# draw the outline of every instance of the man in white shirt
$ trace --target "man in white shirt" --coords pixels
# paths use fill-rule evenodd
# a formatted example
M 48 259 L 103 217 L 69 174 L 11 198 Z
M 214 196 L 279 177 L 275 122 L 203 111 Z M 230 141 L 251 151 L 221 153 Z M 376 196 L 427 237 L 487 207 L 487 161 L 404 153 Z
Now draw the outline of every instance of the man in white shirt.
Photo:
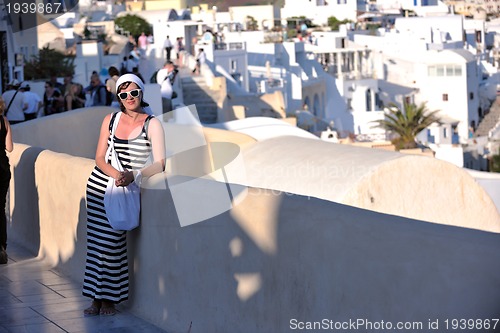
M 25 119 L 26 121 L 31 120 L 37 118 L 38 112 L 42 105 L 42 101 L 39 95 L 35 93 L 30 91 L 30 85 L 25 82 L 21 83 L 20 91 L 24 94 L 23 103 L 28 106 L 24 111 Z
M 161 85 L 161 93 L 163 105 L 163 113 L 165 113 L 172 110 L 171 100 L 172 100 L 174 92 L 173 89 L 173 85 L 175 78 L 176 72 L 175 67 L 172 61 L 167 61 L 162 69 L 159 70 L 156 77 L 157 83 Z
M 11 125 L 25 121 L 24 109 L 27 109 L 27 105 L 23 101 L 24 97 L 22 92 L 18 90 L 19 86 L 19 82 L 14 79 L 7 86 L 7 91 L 4 92 L 2 96 L 6 106 L 5 114 Z
M 166 60 L 169 61 L 171 60 L 171 51 L 173 47 L 173 45 L 169 38 L 169 36 L 167 36 L 165 41 L 164 42 L 164 47 L 166 51 Z

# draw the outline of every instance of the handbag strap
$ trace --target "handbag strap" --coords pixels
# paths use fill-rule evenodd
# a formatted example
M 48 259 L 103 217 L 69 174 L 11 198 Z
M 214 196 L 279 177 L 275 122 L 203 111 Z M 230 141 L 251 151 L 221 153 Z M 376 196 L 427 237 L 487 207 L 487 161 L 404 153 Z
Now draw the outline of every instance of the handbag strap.
M 107 163 L 110 163 L 112 156 L 113 158 L 112 154 L 116 155 L 116 151 L 114 149 L 114 140 L 115 132 L 119 122 L 120 117 L 122 112 L 120 111 L 113 114 L 110 121 L 110 142 L 106 153 Z M 116 156 L 119 166 L 121 166 L 121 164 L 117 156 Z
M 6 117 L 8 112 L 10 108 L 10 107 L 12 104 L 15 98 L 19 91 L 19 89 L 17 90 L 16 91 L 9 103 L 6 110 L 5 110 L 4 114 Z

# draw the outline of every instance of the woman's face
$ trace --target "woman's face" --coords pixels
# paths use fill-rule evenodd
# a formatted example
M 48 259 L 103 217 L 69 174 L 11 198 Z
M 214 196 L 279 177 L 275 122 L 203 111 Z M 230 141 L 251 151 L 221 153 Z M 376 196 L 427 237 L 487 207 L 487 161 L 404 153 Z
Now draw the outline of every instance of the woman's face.
M 120 94 L 127 93 L 127 95 L 125 99 L 123 99 L 119 96 L 119 98 L 121 102 L 124 106 L 127 111 L 140 111 L 141 109 L 142 92 L 136 84 L 132 82 L 128 86 L 128 87 L 120 89 L 118 93 L 120 96 Z

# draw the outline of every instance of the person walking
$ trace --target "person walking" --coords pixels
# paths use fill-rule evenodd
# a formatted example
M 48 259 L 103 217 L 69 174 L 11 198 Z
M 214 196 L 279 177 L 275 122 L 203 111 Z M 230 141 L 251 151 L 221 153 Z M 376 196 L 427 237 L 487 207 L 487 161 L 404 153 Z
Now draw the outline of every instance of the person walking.
M 0 264 L 7 264 L 8 258 L 6 250 L 7 248 L 7 221 L 5 212 L 6 204 L 6 198 L 9 187 L 11 175 L 9 160 L 6 152 L 12 152 L 13 148 L 13 144 L 10 124 L 4 114 L 6 107 L 4 100 L 0 96 Z
M 178 37 L 176 40 L 176 45 L 177 61 L 177 65 L 180 67 L 184 66 L 183 65 L 183 55 L 182 53 L 185 49 L 183 42 L 183 37 Z
M 23 94 L 23 103 L 28 107 L 24 111 L 25 121 L 36 119 L 38 115 L 38 112 L 41 108 L 43 104 L 41 99 L 39 95 L 31 91 L 30 85 L 26 82 L 23 82 L 20 87 L 20 90 Z
M 43 98 L 44 111 L 44 115 L 46 116 L 62 112 L 64 111 L 64 97 L 59 89 L 55 88 L 52 82 L 48 81 L 45 84 L 45 92 Z
M 129 291 L 129 282 L 126 235 L 126 231 L 116 230 L 112 228 L 107 217 L 104 199 L 108 181 L 113 178 L 116 186 L 127 186 L 133 182 L 140 186 L 141 177 L 149 177 L 157 173 L 163 172 L 165 165 L 165 147 L 163 130 L 160 121 L 148 114 L 143 110 L 149 105 L 143 100 L 144 85 L 138 77 L 132 74 L 125 74 L 116 81 L 118 99 L 120 104 L 120 111 L 106 116 L 102 123 L 95 156 L 96 165 L 87 181 L 87 253 L 82 294 L 92 299 L 91 305 L 83 311 L 85 316 L 99 315 L 110 316 L 118 313 L 114 305 L 128 299 Z M 124 171 L 120 172 L 107 161 L 106 153 L 111 140 L 119 160 L 123 167 Z M 111 136 L 113 125 L 119 114 L 115 135 Z M 153 157 L 153 164 L 145 167 L 151 153 Z
M 194 75 L 197 71 L 199 73 L 197 74 L 201 74 L 201 67 L 206 61 L 206 55 L 203 48 L 199 48 L 198 53 L 196 59 L 196 63 L 195 67 L 192 72 Z
M 19 88 L 20 85 L 18 81 L 14 79 L 7 86 L 7 90 L 3 93 L 2 97 L 6 105 L 5 115 L 9 120 L 12 125 L 25 121 L 25 117 L 24 112 L 27 108 L 27 106 L 24 102 L 24 98 L 23 94 Z
M 140 36 L 138 38 L 138 44 L 141 58 L 145 58 L 148 46 L 148 39 L 145 33 L 143 31 Z
M 174 93 L 173 86 L 177 72 L 175 67 L 172 61 L 167 61 L 164 65 L 164 67 L 157 72 L 156 78 L 156 82 L 161 85 L 161 92 L 163 112 L 164 113 L 168 112 L 172 110 L 172 100 L 174 97 Z
M 87 90 L 87 93 L 90 93 L 91 99 L 91 105 L 89 106 L 105 106 L 107 103 L 107 90 L 106 86 L 102 83 L 100 77 L 97 73 L 92 73 L 91 78 L 90 85 Z
M 168 34 L 164 42 L 164 48 L 166 52 L 166 60 L 169 61 L 171 60 L 171 53 L 173 46 L 172 42 L 171 42 L 169 37 Z
M 111 94 L 111 106 L 115 107 L 119 107 L 119 104 L 116 95 L 116 83 L 120 76 L 120 74 L 117 68 L 111 65 L 108 69 L 108 75 L 110 76 L 109 78 L 106 82 L 106 88 L 109 94 Z

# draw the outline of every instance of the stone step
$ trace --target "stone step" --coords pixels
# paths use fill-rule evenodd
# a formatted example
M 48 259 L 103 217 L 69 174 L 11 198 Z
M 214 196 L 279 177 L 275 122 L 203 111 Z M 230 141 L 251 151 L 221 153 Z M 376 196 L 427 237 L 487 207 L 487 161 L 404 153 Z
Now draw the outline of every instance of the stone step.
M 193 85 L 204 86 L 208 86 L 205 81 L 201 81 L 185 80 L 183 78 L 182 83 L 183 85 L 187 85 L 189 86 Z
M 185 76 L 187 77 L 182 77 L 183 82 L 186 81 L 204 82 L 205 82 L 205 80 L 203 76 Z
M 218 100 L 219 92 L 210 90 L 202 76 L 189 76 L 187 77 L 182 77 L 181 83 L 183 92 L 184 104 L 189 105 L 194 105 L 196 108 L 200 122 L 207 124 L 217 122 L 218 107 L 215 101 Z
M 182 82 L 182 86 L 186 88 L 193 89 L 191 88 L 197 89 L 210 90 L 208 86 L 209 85 L 193 82 Z
M 206 86 L 202 86 L 194 84 L 191 84 L 187 85 L 182 85 L 183 91 L 187 92 L 200 93 L 214 94 L 218 94 L 220 92 L 217 90 L 212 90 L 210 89 Z
M 198 100 L 211 101 L 215 103 L 215 96 L 210 95 L 203 93 L 199 94 L 195 94 L 187 93 L 188 94 L 183 94 L 184 99 L 187 100 Z
M 191 103 L 188 105 L 195 105 L 197 109 L 204 110 L 208 109 L 213 110 L 213 109 L 217 110 L 217 105 L 214 103 Z
M 194 94 L 196 95 L 190 94 L 184 94 L 183 97 L 185 101 L 189 101 L 193 102 L 196 101 L 208 103 L 208 102 L 212 103 L 216 103 L 217 98 L 218 97 L 204 94 Z
M 195 90 L 183 89 L 183 94 L 186 98 L 188 96 L 192 97 L 203 96 L 208 96 L 213 97 L 218 95 L 218 91 L 217 93 L 210 91 L 199 90 Z

